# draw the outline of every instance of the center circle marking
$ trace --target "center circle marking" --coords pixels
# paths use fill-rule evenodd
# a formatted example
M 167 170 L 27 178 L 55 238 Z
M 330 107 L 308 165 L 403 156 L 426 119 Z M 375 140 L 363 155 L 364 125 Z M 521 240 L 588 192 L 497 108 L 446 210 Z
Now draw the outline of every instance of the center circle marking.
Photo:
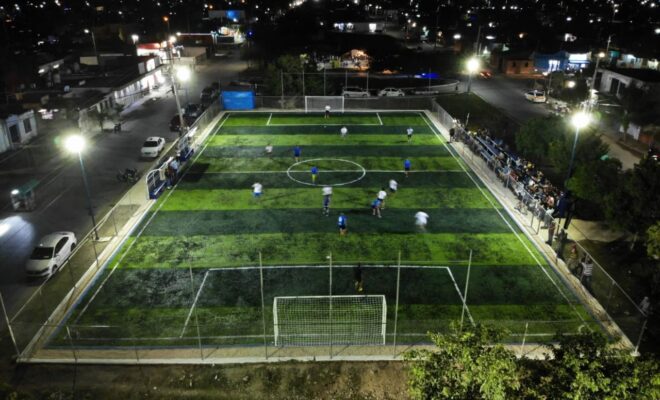
M 358 182 L 366 176 L 366 171 L 364 167 L 357 163 L 353 161 L 343 159 L 333 158 L 314 158 L 316 159 L 311 159 L 299 161 L 293 164 L 287 169 L 286 173 L 289 179 L 301 184 L 309 186 L 342 186 L 349 185 L 353 183 Z M 349 181 L 331 184 L 317 184 L 309 182 L 302 181 L 295 178 L 291 175 L 292 169 L 297 166 L 302 164 L 314 162 L 315 161 L 338 161 L 348 163 L 353 165 L 357 167 L 357 170 L 347 170 L 344 172 L 351 172 L 362 173 L 359 177 L 353 180 Z M 294 171 L 297 172 L 305 172 L 303 171 Z M 341 171 L 334 171 L 337 172 L 343 172 Z M 322 170 L 319 172 L 323 172 Z

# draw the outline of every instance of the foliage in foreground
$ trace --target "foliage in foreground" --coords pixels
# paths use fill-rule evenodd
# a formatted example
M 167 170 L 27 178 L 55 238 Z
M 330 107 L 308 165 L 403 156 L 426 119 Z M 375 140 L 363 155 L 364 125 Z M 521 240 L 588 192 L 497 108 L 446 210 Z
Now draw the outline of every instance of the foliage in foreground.
M 515 399 L 660 399 L 660 363 L 655 359 L 635 358 L 627 351 L 615 348 L 603 335 L 592 333 L 558 337 L 558 346 L 548 346 L 548 352 L 543 360 L 518 359 L 514 353 L 498 343 L 504 332 L 479 325 L 462 329 L 454 324 L 452 333 L 444 335 L 432 333 L 431 338 L 437 347 L 434 351 L 413 351 L 407 354 L 407 359 L 411 361 L 409 391 L 413 399 L 435 400 L 446 399 L 486 399 L 490 400 Z

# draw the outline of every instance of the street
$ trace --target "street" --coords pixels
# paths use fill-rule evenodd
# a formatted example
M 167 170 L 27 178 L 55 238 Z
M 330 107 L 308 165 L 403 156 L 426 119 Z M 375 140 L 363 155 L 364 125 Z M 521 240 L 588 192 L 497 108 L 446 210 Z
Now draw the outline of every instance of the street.
M 545 104 L 541 103 L 533 103 L 525 99 L 524 93 L 532 88 L 534 79 L 512 78 L 499 74 L 495 74 L 489 79 L 473 77 L 471 90 L 485 101 L 502 110 L 517 122 L 522 123 L 532 118 L 544 116 L 549 114 L 549 110 Z
M 0 290 L 11 317 L 39 285 L 27 281 L 23 266 L 40 237 L 55 231 L 73 231 L 80 241 L 92 228 L 79 164 L 76 156 L 65 154 L 62 150 L 56 149 L 49 160 L 36 165 L 31 173 L 18 176 L 7 174 L 0 175 L 0 193 L 7 197 L 0 200 L 0 205 L 4 205 L 0 214 L 0 259 L 2 263 L 2 273 L 0 277 Z M 93 208 L 97 220 L 104 216 L 131 186 L 116 179 L 117 171 L 126 168 L 137 168 L 144 176 L 154 160 L 140 160 L 140 149 L 145 139 L 150 136 L 160 136 L 165 138 L 168 145 L 177 138 L 178 134 L 169 130 L 169 121 L 176 112 L 176 106 L 172 93 L 162 88 L 122 112 L 122 131 L 118 133 L 104 133 L 90 139 L 83 153 L 83 159 L 90 187 Z M 190 102 L 199 103 L 199 95 L 202 89 L 216 81 L 224 85 L 236 79 L 247 63 L 239 59 L 239 51 L 234 51 L 227 58 L 207 60 L 193 72 L 190 82 L 185 83 L 180 98 L 183 107 L 188 96 Z M 27 182 L 31 177 L 41 181 L 36 190 L 37 208 L 31 212 L 14 212 L 8 205 L 9 194 L 18 181 Z

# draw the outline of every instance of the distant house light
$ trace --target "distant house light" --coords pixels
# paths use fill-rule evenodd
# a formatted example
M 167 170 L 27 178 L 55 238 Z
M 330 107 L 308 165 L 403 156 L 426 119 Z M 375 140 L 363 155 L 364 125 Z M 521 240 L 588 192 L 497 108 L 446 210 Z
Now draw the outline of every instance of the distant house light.
M 461 34 L 459 33 L 457 33 L 453 35 L 453 37 L 456 41 L 457 40 L 461 39 Z

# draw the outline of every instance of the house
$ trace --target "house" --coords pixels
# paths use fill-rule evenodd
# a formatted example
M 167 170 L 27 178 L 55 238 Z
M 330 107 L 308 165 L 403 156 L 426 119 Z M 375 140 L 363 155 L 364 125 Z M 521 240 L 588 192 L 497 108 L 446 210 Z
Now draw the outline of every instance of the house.
M 34 111 L 30 110 L 26 111 L 18 107 L 0 108 L 0 153 L 17 148 L 26 143 L 33 138 L 37 136 L 37 125 Z
M 508 75 L 531 75 L 536 73 L 534 66 L 534 61 L 529 52 L 514 52 L 495 50 L 490 54 L 490 66 L 495 69 Z
M 571 52 L 564 50 L 553 53 L 539 53 L 535 52 L 533 55 L 534 63 L 534 67 L 538 70 L 542 72 L 564 71 L 571 70 L 580 70 L 588 67 L 591 62 L 591 52 Z
M 597 72 L 595 85 L 600 92 L 612 94 L 618 97 L 622 96 L 622 90 L 627 87 L 633 85 L 639 88 L 660 85 L 660 71 L 649 69 L 617 68 L 599 68 Z
M 650 58 L 638 57 L 630 53 L 622 53 L 616 61 L 616 67 L 621 68 L 636 68 L 634 69 L 646 68 L 658 70 L 659 68 L 659 63 L 658 59 L 654 58 Z

